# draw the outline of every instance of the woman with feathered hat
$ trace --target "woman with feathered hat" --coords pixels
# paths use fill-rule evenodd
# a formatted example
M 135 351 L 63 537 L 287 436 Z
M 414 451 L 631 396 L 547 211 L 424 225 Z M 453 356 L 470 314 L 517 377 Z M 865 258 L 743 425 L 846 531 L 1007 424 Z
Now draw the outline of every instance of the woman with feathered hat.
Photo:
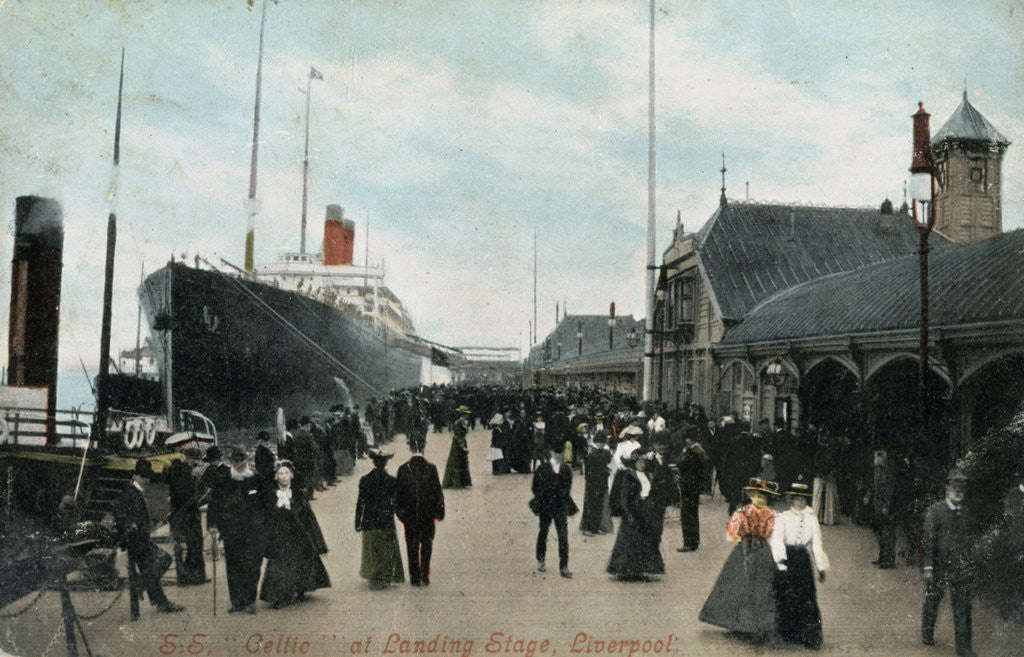
M 699 614 L 699 621 L 748 635 L 756 640 L 764 640 L 775 631 L 776 623 L 776 607 L 773 581 L 777 570 L 784 570 L 785 548 L 776 531 L 777 514 L 768 503 L 770 499 L 778 496 L 777 483 L 754 477 L 744 489 L 751 502 L 736 510 L 731 516 L 727 526 L 727 537 L 735 546 L 723 566 L 712 591 Z
M 390 583 L 404 583 L 404 572 L 394 519 L 394 503 L 396 488 L 396 479 L 386 471 L 386 465 L 392 454 L 373 449 L 366 451 L 375 468 L 360 479 L 355 514 L 355 530 L 362 533 L 362 553 L 360 576 L 368 581 L 372 589 L 386 589 Z
M 645 472 L 655 455 L 635 450 L 620 460 L 625 469 L 619 474 L 622 516 L 614 547 L 606 571 L 622 581 L 650 581 L 652 576 L 664 574 L 664 562 L 659 549 L 657 532 L 649 506 L 656 503 L 650 496 L 652 483 Z

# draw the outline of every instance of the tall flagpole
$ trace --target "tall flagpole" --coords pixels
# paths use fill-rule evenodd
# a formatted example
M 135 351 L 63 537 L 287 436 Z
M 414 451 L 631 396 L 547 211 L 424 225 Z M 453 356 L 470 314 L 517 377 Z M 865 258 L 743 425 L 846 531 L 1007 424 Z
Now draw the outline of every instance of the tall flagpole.
M 93 436 L 101 443 L 105 441 L 110 396 L 109 379 L 109 371 L 112 313 L 112 295 L 117 225 L 116 215 L 117 185 L 119 173 L 119 162 L 123 82 L 125 51 L 122 49 L 117 108 L 115 124 L 112 181 L 108 196 L 108 203 L 110 207 L 108 218 L 103 303 L 101 321 L 100 355 L 99 370 L 97 378 L 97 409 L 94 418 Z
M 650 20 L 649 89 L 649 165 L 648 198 L 647 249 L 647 272 L 645 289 L 646 311 L 645 350 L 643 368 L 643 401 L 650 401 L 652 389 L 654 314 L 655 258 L 655 177 L 656 160 L 655 137 L 655 1 L 650 1 Z
M 251 155 L 251 162 L 249 192 L 247 203 L 248 218 L 245 249 L 245 273 L 252 274 L 254 267 L 254 232 L 256 216 L 259 212 L 259 202 L 256 195 L 257 189 L 257 174 L 261 88 L 263 45 L 267 0 L 264 0 L 262 8 L 259 43 L 258 65 L 257 69 L 253 135 Z
M 311 83 L 313 79 L 323 80 L 322 74 L 311 66 L 307 83 L 306 100 L 305 142 L 304 155 L 301 227 L 300 248 L 300 253 L 305 254 L 307 215 L 307 198 L 309 159 L 309 127 L 310 111 Z
M 533 288 L 533 314 L 532 337 L 531 345 L 536 344 L 537 340 L 537 243 L 536 228 L 534 231 L 534 255 Z

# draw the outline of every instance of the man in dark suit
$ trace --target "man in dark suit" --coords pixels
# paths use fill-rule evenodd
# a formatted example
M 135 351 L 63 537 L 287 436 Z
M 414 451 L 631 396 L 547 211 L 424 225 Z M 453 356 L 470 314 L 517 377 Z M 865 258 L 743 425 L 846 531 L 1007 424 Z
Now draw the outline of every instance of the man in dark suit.
M 868 494 L 864 499 L 865 504 L 870 504 L 873 528 L 879 545 L 878 559 L 871 563 L 883 569 L 895 568 L 895 493 L 896 480 L 893 464 L 886 449 L 875 449 L 873 459 L 872 484 Z
M 700 542 L 699 523 L 699 507 L 700 495 L 706 484 L 706 455 L 701 445 L 695 439 L 694 433 L 686 433 L 683 438 L 685 446 L 678 462 L 680 503 L 680 515 L 683 540 L 683 547 L 677 548 L 677 552 L 688 552 L 697 550 Z
M 953 470 L 947 479 L 945 499 L 928 507 L 925 514 L 923 538 L 924 555 L 923 572 L 926 588 L 922 617 L 922 640 L 925 645 L 934 645 L 934 629 L 938 608 L 947 587 L 949 588 L 954 621 L 956 652 L 959 657 L 975 657 L 972 647 L 971 598 L 972 562 L 971 553 L 976 537 L 975 521 L 964 508 L 966 477 L 958 470 Z
M 129 568 L 136 566 L 139 572 L 141 583 L 147 594 L 151 605 L 156 606 L 159 612 L 168 613 L 181 611 L 183 607 L 168 600 L 161 585 L 161 577 L 170 565 L 170 556 L 155 546 L 150 537 L 151 525 L 147 506 L 143 493 L 145 484 L 153 477 L 153 469 L 149 461 L 140 458 L 136 463 L 132 482 L 118 498 L 114 513 L 121 548 L 127 551 L 129 559 Z
M 219 477 L 211 493 L 207 518 L 208 530 L 223 541 L 228 589 L 231 603 L 229 613 L 240 611 L 255 613 L 257 590 L 264 553 L 263 505 L 261 501 L 259 480 L 252 471 L 245 450 L 235 445 L 229 456 L 230 473 L 226 476 Z
M 543 573 L 546 569 L 545 560 L 548 531 L 551 524 L 555 525 L 558 541 L 560 575 L 565 578 L 571 578 L 572 574 L 568 569 L 569 553 L 567 523 L 567 517 L 576 513 L 578 509 L 570 495 L 572 479 L 571 469 L 563 463 L 563 448 L 561 444 L 553 444 L 548 451 L 548 458 L 536 468 L 532 483 L 532 490 L 534 497 L 531 503 L 531 510 L 539 516 L 539 528 L 536 546 L 537 569 Z
M 444 498 L 436 466 L 426 460 L 422 453 L 422 444 L 418 441 L 410 441 L 413 457 L 398 468 L 395 495 L 395 514 L 403 524 L 409 564 L 410 583 L 414 586 L 428 586 L 430 582 L 430 563 L 432 552 L 432 542 L 435 535 L 435 521 L 442 521 L 445 515 Z
M 200 585 L 206 582 L 205 567 L 203 556 L 203 532 L 196 478 L 193 476 L 190 464 L 184 460 L 176 460 L 167 468 L 166 475 L 169 490 L 170 512 L 169 523 L 171 536 L 174 542 L 174 553 L 178 586 Z M 186 450 L 186 456 L 192 459 L 197 459 L 199 454 L 198 450 Z

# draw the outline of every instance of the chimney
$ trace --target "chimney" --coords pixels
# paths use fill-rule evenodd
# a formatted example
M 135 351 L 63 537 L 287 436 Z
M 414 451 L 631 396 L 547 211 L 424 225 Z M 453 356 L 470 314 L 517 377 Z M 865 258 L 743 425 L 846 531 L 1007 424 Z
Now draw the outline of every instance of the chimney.
M 324 252 L 323 265 L 351 265 L 353 260 L 355 225 L 353 221 L 344 219 L 344 211 L 342 207 L 335 204 L 327 205 L 324 229 Z
M 53 445 L 56 440 L 53 418 L 56 410 L 56 396 L 63 239 L 63 224 L 62 209 L 57 201 L 34 196 L 21 196 L 16 199 L 14 247 L 13 251 L 9 324 L 8 383 L 13 386 L 47 387 L 47 445 Z

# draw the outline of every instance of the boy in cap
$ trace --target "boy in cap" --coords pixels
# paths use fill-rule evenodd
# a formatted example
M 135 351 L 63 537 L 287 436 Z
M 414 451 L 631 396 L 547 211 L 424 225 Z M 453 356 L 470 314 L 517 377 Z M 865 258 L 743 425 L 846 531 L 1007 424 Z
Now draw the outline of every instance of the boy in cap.
M 949 589 L 954 621 L 956 652 L 959 657 L 975 657 L 972 647 L 971 593 L 972 565 L 971 553 L 976 535 L 975 523 L 964 507 L 966 477 L 962 471 L 954 469 L 947 478 L 945 499 L 930 506 L 925 513 L 923 537 L 924 561 L 922 573 L 926 586 L 921 628 L 924 645 L 934 645 L 934 630 L 938 609 L 947 588 Z

